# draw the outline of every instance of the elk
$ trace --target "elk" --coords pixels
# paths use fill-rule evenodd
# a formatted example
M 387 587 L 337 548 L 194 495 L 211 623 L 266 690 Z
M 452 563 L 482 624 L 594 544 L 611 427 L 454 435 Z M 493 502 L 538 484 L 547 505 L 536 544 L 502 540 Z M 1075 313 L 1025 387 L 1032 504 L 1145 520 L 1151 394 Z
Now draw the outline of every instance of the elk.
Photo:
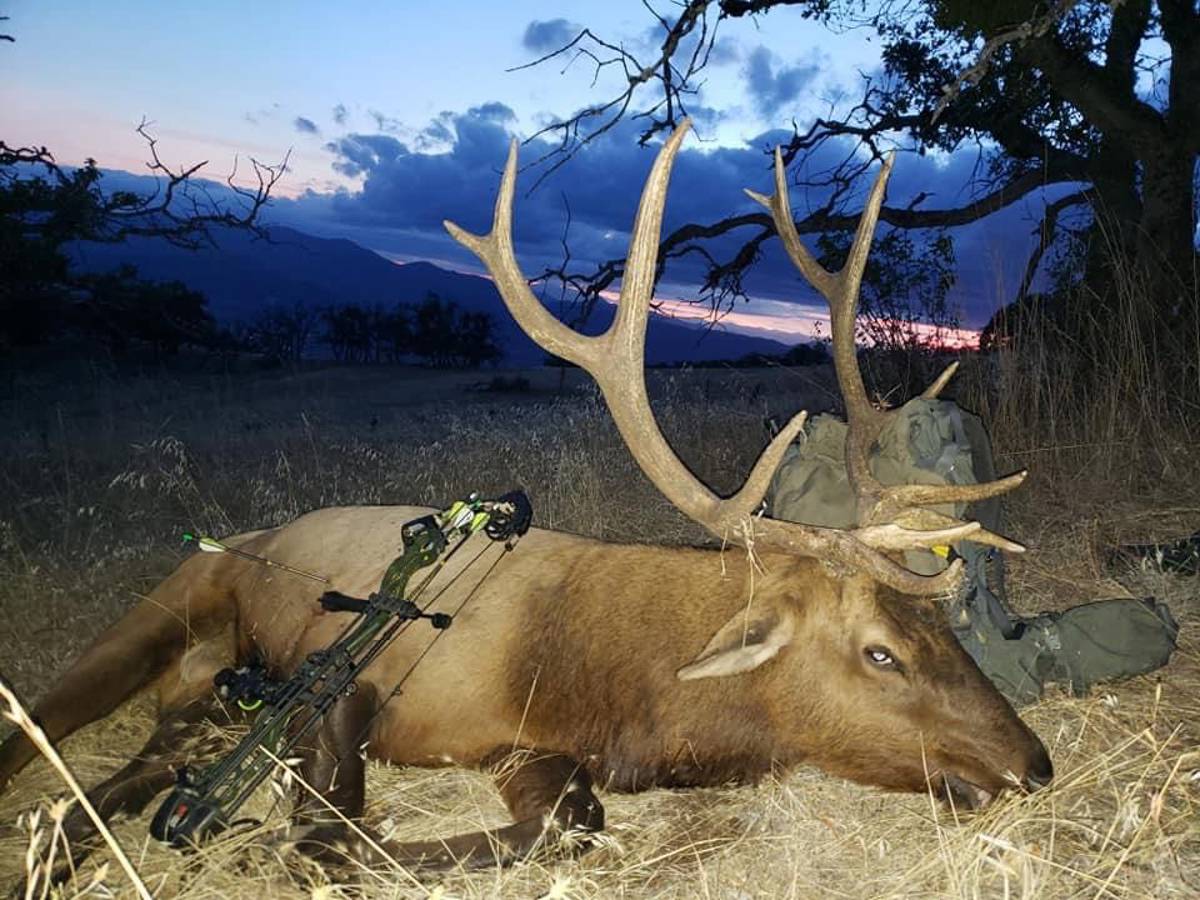
M 613 544 L 557 531 L 532 528 L 487 581 L 448 588 L 434 609 L 452 612 L 472 590 L 475 595 L 395 697 L 393 687 L 427 647 L 428 636 L 410 628 L 361 676 L 356 692 L 338 701 L 303 758 L 300 773 L 324 798 L 298 802 L 286 839 L 303 852 L 339 859 L 393 860 L 405 865 L 490 864 L 520 860 L 562 832 L 590 833 L 603 828 L 604 812 L 593 786 L 616 791 L 752 782 L 772 770 L 804 764 L 887 790 L 933 792 L 961 807 L 977 807 L 1009 788 L 1033 790 L 1050 782 L 1053 770 L 1045 748 L 957 643 L 934 599 L 955 585 L 960 566 L 923 577 L 902 566 L 900 551 L 969 539 L 1015 550 L 1024 549 L 977 524 L 930 511 L 930 505 L 987 498 L 1017 486 L 1024 473 L 978 486 L 882 486 L 869 472 L 868 453 L 890 414 L 871 405 L 857 363 L 853 332 L 859 288 L 892 161 L 886 160 L 871 191 L 846 265 L 836 274 L 818 265 L 795 232 L 779 153 L 772 197 L 747 192 L 769 209 L 790 258 L 830 306 L 836 371 L 850 421 L 845 460 L 857 500 L 857 527 L 835 530 L 755 517 L 772 472 L 805 423 L 801 412 L 771 441 L 736 494 L 720 499 L 684 467 L 656 425 L 648 400 L 642 361 L 668 177 L 688 127 L 684 123 L 664 142 L 643 189 L 614 322 L 601 337 L 581 336 L 552 317 L 531 292 L 514 256 L 511 228 L 518 145 L 511 147 L 488 235 L 479 237 L 447 222 L 451 235 L 481 258 L 517 322 L 544 348 L 592 374 L 631 453 L 650 480 L 677 508 L 727 543 L 726 549 Z M 196 554 L 84 652 L 34 710 L 52 740 L 106 715 L 145 684 L 157 685 L 161 720 L 145 751 L 91 793 L 102 816 L 135 813 L 171 784 L 190 729 L 211 715 L 213 672 L 255 654 L 282 674 L 337 637 L 348 614 L 321 612 L 318 588 L 236 557 Z M 405 844 L 373 837 L 363 822 L 365 747 L 367 755 L 401 765 L 477 767 L 492 771 L 514 822 L 498 829 Z M 318 509 L 283 527 L 240 535 L 227 543 L 280 562 L 324 573 L 344 594 L 366 595 L 395 555 L 399 525 L 429 511 L 405 506 Z M 9 782 L 36 753 L 19 733 L 0 746 L 0 786 Z M 91 826 L 72 815 L 67 826 L 76 846 Z M 951 368 L 925 394 L 941 391 Z

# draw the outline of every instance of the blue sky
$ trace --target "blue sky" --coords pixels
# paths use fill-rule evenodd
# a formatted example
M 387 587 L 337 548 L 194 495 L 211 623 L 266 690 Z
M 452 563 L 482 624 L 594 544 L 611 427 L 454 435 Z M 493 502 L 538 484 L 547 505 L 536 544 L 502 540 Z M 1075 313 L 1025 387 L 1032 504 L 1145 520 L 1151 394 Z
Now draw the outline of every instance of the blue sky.
M 604 71 L 593 86 L 593 69 L 584 60 L 507 73 L 583 25 L 642 54 L 659 43 L 659 29 L 638 0 L 583 2 L 287 3 L 14 2 L 6 9 L 17 43 L 0 47 L 0 105 L 5 141 L 48 145 L 64 163 L 94 156 L 103 168 L 139 172 L 146 152 L 134 130 L 143 117 L 152 120 L 163 158 L 178 163 L 208 159 L 210 174 L 223 177 L 238 153 L 273 162 L 290 149 L 292 169 L 272 216 L 313 233 L 346 236 L 399 260 L 424 258 L 475 271 L 475 260 L 446 239 L 439 222 L 448 216 L 477 231 L 485 226 L 508 136 L 526 137 L 548 121 L 612 93 L 619 73 Z M 713 219 L 748 207 L 740 187 L 768 188 L 765 149 L 789 130 L 856 98 L 861 76 L 878 66 L 877 53 L 865 32 L 835 36 L 787 8 L 756 20 L 727 21 L 698 105 L 705 113 L 678 166 L 666 224 Z M 518 252 L 530 273 L 559 257 L 565 194 L 573 210 L 572 250 L 576 259 L 597 261 L 621 254 L 642 179 L 653 156 L 624 127 L 572 162 L 517 206 Z M 965 324 L 979 326 L 1012 291 L 1038 210 L 1023 208 L 992 217 L 959 237 L 960 284 L 955 293 Z M 965 200 L 974 154 L 953 158 L 903 157 L 892 182 L 892 203 L 922 190 L 934 192 L 929 206 L 953 206 Z M 808 305 L 787 262 L 772 248 L 750 285 L 757 299 L 745 310 L 769 325 L 768 316 L 804 317 Z M 696 270 L 684 266 L 668 271 L 663 292 L 686 297 Z

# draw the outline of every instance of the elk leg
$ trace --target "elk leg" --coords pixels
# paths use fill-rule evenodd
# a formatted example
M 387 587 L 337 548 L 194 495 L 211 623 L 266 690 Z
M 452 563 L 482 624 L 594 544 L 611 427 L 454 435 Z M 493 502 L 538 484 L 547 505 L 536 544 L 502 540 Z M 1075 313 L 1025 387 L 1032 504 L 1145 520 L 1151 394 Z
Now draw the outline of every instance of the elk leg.
M 221 605 L 225 595 L 192 586 L 194 567 L 186 563 L 151 593 L 152 603 L 144 601 L 98 638 L 66 671 L 31 711 L 52 743 L 107 715 L 154 678 L 160 678 L 160 700 L 163 709 L 179 709 L 192 699 L 210 695 L 212 674 L 232 661 L 235 643 L 231 620 Z M 38 753 L 35 745 L 19 730 L 0 743 L 0 792 Z
M 534 754 L 526 752 L 496 768 L 496 783 L 515 823 L 495 830 L 474 832 L 439 840 L 415 842 L 386 841 L 377 837 L 362 823 L 365 791 L 365 763 L 359 742 L 376 708 L 376 695 L 369 685 L 337 702 L 308 746 L 301 774 L 305 783 L 295 815 L 296 822 L 285 839 L 296 851 L 320 861 L 337 864 L 356 863 L 376 865 L 389 862 L 421 868 L 442 868 L 458 865 L 477 867 L 508 864 L 526 857 L 567 831 L 587 833 L 603 829 L 604 809 L 592 791 L 591 777 L 577 760 L 562 754 Z
M 519 756 L 507 754 L 507 760 L 497 768 L 497 787 L 514 820 L 513 824 L 495 830 L 474 832 L 439 840 L 394 844 L 388 848 L 395 859 L 403 864 L 423 868 L 444 868 L 457 865 L 473 868 L 511 864 L 529 857 L 537 851 L 553 846 L 565 833 L 586 834 L 603 830 L 604 808 L 593 792 L 591 778 L 581 763 L 566 754 L 523 752 Z
M 297 801 L 293 816 L 294 822 L 283 839 L 297 852 L 321 862 L 341 864 L 357 859 L 378 859 L 378 842 L 361 822 L 365 795 L 365 762 L 360 743 L 377 708 L 375 689 L 369 685 L 360 685 L 356 692 L 338 700 L 323 719 L 320 726 L 301 749 L 303 755 Z
M 176 770 L 186 763 L 213 758 L 224 748 L 226 740 L 214 729 L 204 727 L 211 723 L 229 724 L 229 717 L 223 706 L 213 699 L 192 702 L 163 719 L 140 752 L 116 773 L 89 791 L 88 798 L 103 821 L 118 815 L 137 815 L 159 794 L 176 783 Z M 69 851 L 69 861 L 57 867 L 53 877 L 55 883 L 67 879 L 75 868 L 101 844 L 95 840 L 96 828 L 90 818 L 76 802 L 63 820 L 63 832 Z

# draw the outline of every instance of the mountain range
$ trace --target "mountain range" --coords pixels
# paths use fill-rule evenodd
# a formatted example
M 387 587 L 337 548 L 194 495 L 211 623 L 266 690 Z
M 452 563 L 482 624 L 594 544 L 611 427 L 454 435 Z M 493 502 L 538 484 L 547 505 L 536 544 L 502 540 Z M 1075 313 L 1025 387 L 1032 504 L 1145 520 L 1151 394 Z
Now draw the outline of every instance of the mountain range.
M 174 247 L 161 240 L 138 238 L 119 244 L 76 244 L 72 249 L 73 264 L 81 271 L 104 272 L 125 264 L 135 265 L 141 278 L 154 281 L 179 281 L 206 295 L 210 311 L 223 325 L 250 321 L 273 305 L 291 309 L 296 304 L 312 308 L 353 303 L 389 307 L 398 302 L 416 304 L 431 292 L 468 310 L 490 313 L 497 325 L 497 340 L 508 366 L 539 365 L 546 356 L 516 325 L 490 279 L 447 270 L 426 262 L 395 263 L 347 239 L 320 238 L 286 227 L 274 226 L 265 241 L 235 230 L 216 233 L 216 246 L 193 251 Z M 753 353 L 779 355 L 789 348 L 781 343 L 652 313 L 647 334 L 646 364 L 656 364 L 736 358 Z M 616 307 L 600 302 L 583 330 L 594 335 L 608 326 Z

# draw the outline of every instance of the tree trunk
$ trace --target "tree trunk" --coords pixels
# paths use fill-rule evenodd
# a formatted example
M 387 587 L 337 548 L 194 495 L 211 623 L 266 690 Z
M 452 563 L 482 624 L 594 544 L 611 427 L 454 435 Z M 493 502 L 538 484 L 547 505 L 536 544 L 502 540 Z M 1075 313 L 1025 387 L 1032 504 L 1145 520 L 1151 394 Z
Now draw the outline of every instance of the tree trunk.
M 1182 314 L 1189 298 L 1194 305 L 1196 288 L 1195 213 L 1194 183 L 1196 158 L 1186 151 L 1164 145 L 1161 152 L 1144 159 L 1142 170 L 1143 215 L 1137 242 L 1137 259 L 1140 269 L 1147 274 L 1152 304 L 1168 317 L 1169 325 Z
M 1115 292 L 1127 287 L 1137 292 L 1132 298 L 1141 309 L 1142 324 L 1154 331 L 1175 328 L 1185 316 L 1194 314 L 1197 287 L 1194 157 L 1165 143 L 1160 151 L 1135 162 L 1126 149 L 1101 150 L 1092 169 L 1092 181 L 1099 199 L 1093 211 L 1096 219 L 1086 259 L 1085 293 L 1105 307 L 1119 302 Z
M 1093 206 L 1094 225 L 1087 251 L 1084 280 L 1091 293 L 1103 297 L 1122 268 L 1138 257 L 1138 238 L 1144 213 L 1138 182 L 1138 160 L 1125 141 L 1108 138 L 1103 141 L 1087 167 L 1097 199 Z

